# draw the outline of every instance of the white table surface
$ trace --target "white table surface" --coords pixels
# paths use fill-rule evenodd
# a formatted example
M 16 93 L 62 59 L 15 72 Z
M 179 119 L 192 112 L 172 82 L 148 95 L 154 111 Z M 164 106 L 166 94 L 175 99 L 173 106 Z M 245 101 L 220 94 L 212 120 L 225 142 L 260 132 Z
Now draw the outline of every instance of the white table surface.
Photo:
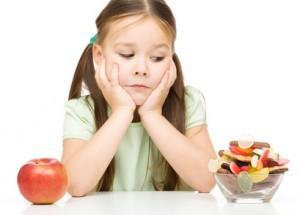
M 267 215 L 275 215 L 286 214 L 292 212 L 298 213 L 297 204 L 300 204 L 300 197 L 297 201 L 295 197 L 287 198 L 288 195 L 281 195 L 280 199 L 275 195 L 270 203 L 256 204 L 246 204 L 228 203 L 218 191 L 213 194 L 190 192 L 114 192 L 96 193 L 83 197 L 71 197 L 68 193 L 60 200 L 54 204 L 50 205 L 32 205 L 24 199 L 20 197 L 17 199 L 1 199 L 0 205 L 2 214 L 42 215 L 57 215 L 62 214 L 67 215 L 86 214 L 91 215 L 95 214 L 99 215 L 130 214 L 153 214 L 158 215 L 163 214 L 165 215 L 170 214 L 174 215 L 181 214 L 188 215 L 192 214 L 211 215 L 220 214 L 241 215 L 256 215 L 260 214 Z

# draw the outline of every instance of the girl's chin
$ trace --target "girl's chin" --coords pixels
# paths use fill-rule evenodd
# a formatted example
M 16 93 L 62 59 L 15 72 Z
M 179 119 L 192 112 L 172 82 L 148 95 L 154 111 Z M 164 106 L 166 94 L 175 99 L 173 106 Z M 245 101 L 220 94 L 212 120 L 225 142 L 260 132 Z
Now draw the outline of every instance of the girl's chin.
M 146 99 L 144 98 L 133 98 L 134 101 L 137 106 L 139 106 L 143 105 Z
M 135 95 L 137 94 L 133 95 L 132 94 L 130 95 L 137 106 L 139 106 L 143 105 L 147 98 L 145 95 Z
M 145 93 L 139 93 L 128 91 L 130 92 L 128 92 L 131 97 L 137 106 L 139 106 L 143 105 L 146 100 L 148 97 L 149 96 Z

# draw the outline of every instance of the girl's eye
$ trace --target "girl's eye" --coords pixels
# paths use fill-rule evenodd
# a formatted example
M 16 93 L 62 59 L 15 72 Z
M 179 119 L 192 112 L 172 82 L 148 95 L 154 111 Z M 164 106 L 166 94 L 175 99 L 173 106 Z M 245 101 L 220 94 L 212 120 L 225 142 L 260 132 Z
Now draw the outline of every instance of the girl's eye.
M 126 58 L 130 58 L 134 56 L 134 54 L 120 54 L 122 53 L 118 54 L 122 57 Z
M 152 60 L 155 62 L 159 62 L 163 60 L 165 58 L 163 57 L 152 57 Z
M 134 57 L 134 54 L 125 54 L 119 53 L 119 54 L 121 57 L 129 59 L 130 58 Z M 165 57 L 151 57 L 151 58 L 154 62 L 158 62 L 162 61 Z

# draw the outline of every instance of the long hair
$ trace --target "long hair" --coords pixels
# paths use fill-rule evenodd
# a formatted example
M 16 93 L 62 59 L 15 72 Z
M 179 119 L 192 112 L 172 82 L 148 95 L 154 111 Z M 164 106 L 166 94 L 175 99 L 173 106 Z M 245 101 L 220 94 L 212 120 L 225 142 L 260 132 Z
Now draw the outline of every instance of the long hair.
M 137 15 L 154 18 L 164 31 L 171 35 L 173 51 L 176 37 L 176 22 L 171 10 L 164 0 L 111 0 L 102 11 L 96 20 L 97 32 L 97 38 L 96 43 L 101 44 L 103 43 L 108 32 L 110 24 L 115 21 L 122 18 Z M 88 88 L 91 97 L 94 102 L 94 116 L 95 124 L 98 131 L 108 118 L 107 109 L 107 103 L 101 91 L 97 85 L 95 78 L 95 70 L 93 62 L 92 50 L 93 44 L 88 44 L 84 50 L 80 58 L 72 81 L 68 99 L 79 98 L 81 95 L 83 84 Z M 177 130 L 184 134 L 185 132 L 185 115 L 184 84 L 181 64 L 175 51 L 172 57 L 175 63 L 177 72 L 177 79 L 171 87 L 168 95 L 162 108 L 162 114 Z M 161 173 L 163 180 L 159 181 L 155 179 L 155 175 L 152 175 L 152 184 L 156 190 L 175 190 L 179 187 L 180 180 L 179 176 L 163 156 L 159 152 L 159 158 L 156 162 L 156 167 Z M 114 158 L 113 158 L 98 183 L 97 191 L 108 191 L 112 190 L 114 175 Z M 86 95 L 86 103 L 90 106 Z M 153 144 L 151 140 L 149 141 Z

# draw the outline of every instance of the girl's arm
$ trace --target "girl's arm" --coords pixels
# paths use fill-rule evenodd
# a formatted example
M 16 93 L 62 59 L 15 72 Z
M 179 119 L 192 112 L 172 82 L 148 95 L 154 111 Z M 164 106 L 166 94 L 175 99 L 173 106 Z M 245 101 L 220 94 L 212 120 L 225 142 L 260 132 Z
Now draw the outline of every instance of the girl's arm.
M 161 153 L 182 179 L 187 184 L 193 188 L 201 192 L 208 192 L 215 186 L 215 181 L 212 174 L 208 170 L 208 160 L 216 158 L 216 153 L 211 142 L 206 125 L 187 129 L 186 136 L 181 133 L 162 115 L 153 113 L 154 114 L 142 115 L 141 118 L 142 122 L 149 135 Z
M 113 113 L 103 125 L 88 142 L 83 141 L 76 139 L 66 139 L 64 142 L 62 161 L 66 168 L 69 178 L 69 183 L 68 192 L 73 196 L 83 196 L 93 189 L 101 178 L 113 157 L 117 151 L 118 146 L 126 132 L 127 129 L 133 118 L 133 113 L 131 112 L 119 110 Z
M 86 143 L 83 141 L 71 139 L 64 141 L 63 157 L 62 160 L 66 167 L 69 177 L 69 185 L 68 192 L 73 196 L 82 196 L 93 190 L 103 175 L 110 162 L 117 151 L 118 146 L 121 142 L 127 130 L 129 125 L 133 119 L 134 113 L 136 106 L 133 100 L 130 96 L 119 84 L 119 67 L 117 64 L 113 64 L 111 70 L 106 73 L 106 61 L 103 55 L 101 55 L 101 59 L 97 59 L 97 68 L 95 74 L 95 79 L 99 88 L 112 110 L 112 114 L 91 139 L 91 140 Z M 94 45 L 95 50 L 98 49 L 98 45 Z

